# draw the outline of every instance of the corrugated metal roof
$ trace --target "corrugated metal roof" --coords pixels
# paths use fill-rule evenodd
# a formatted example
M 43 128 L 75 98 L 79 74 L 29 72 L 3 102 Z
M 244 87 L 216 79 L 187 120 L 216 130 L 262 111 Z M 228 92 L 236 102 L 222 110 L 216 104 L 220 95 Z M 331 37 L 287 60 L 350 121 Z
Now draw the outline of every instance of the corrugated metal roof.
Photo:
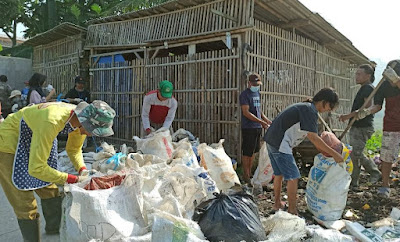
M 65 22 L 47 31 L 37 35 L 32 38 L 29 39 L 23 43 L 25 45 L 36 46 L 50 43 L 51 42 L 67 37 L 75 35 L 82 33 L 86 33 L 86 28 L 76 25 L 71 23 Z
M 315 41 L 321 45 L 339 54 L 344 58 L 349 60 L 350 62 L 358 64 L 368 62 L 368 58 L 363 54 L 342 34 L 318 14 L 311 11 L 297 0 L 255 0 L 254 17 L 267 23 L 289 30 L 293 30 L 297 33 Z M 149 9 L 146 9 L 119 15 L 96 19 L 88 22 L 90 24 L 97 24 L 121 21 L 138 18 L 147 17 L 159 14 L 166 13 L 214 1 L 216 0 L 172 0 Z

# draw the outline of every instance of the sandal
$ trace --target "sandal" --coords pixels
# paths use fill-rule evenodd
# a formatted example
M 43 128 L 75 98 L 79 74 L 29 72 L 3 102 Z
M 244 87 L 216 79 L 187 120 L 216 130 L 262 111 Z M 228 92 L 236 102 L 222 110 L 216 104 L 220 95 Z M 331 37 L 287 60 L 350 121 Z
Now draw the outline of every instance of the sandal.
M 383 198 L 389 198 L 390 196 L 390 188 L 388 187 L 379 187 L 378 190 L 378 196 L 382 197 Z

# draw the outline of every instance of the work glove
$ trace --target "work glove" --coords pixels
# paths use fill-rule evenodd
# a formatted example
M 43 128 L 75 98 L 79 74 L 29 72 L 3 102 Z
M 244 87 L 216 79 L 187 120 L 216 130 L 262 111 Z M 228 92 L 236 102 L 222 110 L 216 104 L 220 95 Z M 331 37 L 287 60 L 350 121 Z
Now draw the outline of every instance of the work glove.
M 362 110 L 358 110 L 357 113 L 356 120 L 360 120 L 365 118 L 367 116 L 371 114 L 371 110 L 370 110 L 367 108 L 366 108 Z
M 90 176 L 86 176 L 80 175 L 79 177 L 78 175 L 77 183 L 81 183 L 86 181 L 92 178 L 88 177 Z
M 388 79 L 394 83 L 397 83 L 400 79 L 400 78 L 394 70 L 389 66 L 390 67 L 388 67 L 384 70 L 383 75 L 384 76 Z
M 83 101 L 83 99 L 77 98 L 76 99 L 75 97 L 74 102 L 79 103 Z
M 145 130 L 146 134 L 147 135 L 148 135 L 153 131 L 149 128 L 148 128 Z
M 86 169 L 82 169 L 80 173 L 80 176 L 89 176 L 90 171 Z

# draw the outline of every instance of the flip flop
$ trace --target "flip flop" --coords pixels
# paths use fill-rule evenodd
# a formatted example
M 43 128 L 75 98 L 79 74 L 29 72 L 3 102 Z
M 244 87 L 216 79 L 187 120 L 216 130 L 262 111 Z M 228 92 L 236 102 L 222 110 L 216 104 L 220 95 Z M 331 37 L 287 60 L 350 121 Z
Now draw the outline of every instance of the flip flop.
M 390 196 L 390 188 L 388 187 L 379 187 L 378 190 L 378 196 L 382 197 L 383 198 L 389 198 Z

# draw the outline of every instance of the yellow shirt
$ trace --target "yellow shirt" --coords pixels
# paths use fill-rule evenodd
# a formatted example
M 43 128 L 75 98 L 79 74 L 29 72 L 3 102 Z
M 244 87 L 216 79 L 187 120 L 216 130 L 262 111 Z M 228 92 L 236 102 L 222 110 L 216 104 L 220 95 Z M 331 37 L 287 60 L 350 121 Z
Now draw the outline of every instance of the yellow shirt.
M 26 107 L 14 114 L 10 114 L 0 126 L 0 152 L 15 154 L 18 142 L 20 121 L 23 119 L 32 131 L 32 139 L 31 143 L 28 170 L 29 174 L 34 177 L 43 181 L 60 184 L 64 184 L 67 180 L 68 174 L 63 172 L 58 171 L 50 167 L 47 163 L 54 140 L 57 136 L 64 128 L 70 116 L 72 110 L 76 109 L 75 105 L 57 102 L 59 103 L 45 103 Z M 66 146 L 66 150 L 76 170 L 78 171 L 85 166 L 82 154 L 82 145 L 87 135 L 81 135 L 79 129 L 68 134 L 68 140 Z

